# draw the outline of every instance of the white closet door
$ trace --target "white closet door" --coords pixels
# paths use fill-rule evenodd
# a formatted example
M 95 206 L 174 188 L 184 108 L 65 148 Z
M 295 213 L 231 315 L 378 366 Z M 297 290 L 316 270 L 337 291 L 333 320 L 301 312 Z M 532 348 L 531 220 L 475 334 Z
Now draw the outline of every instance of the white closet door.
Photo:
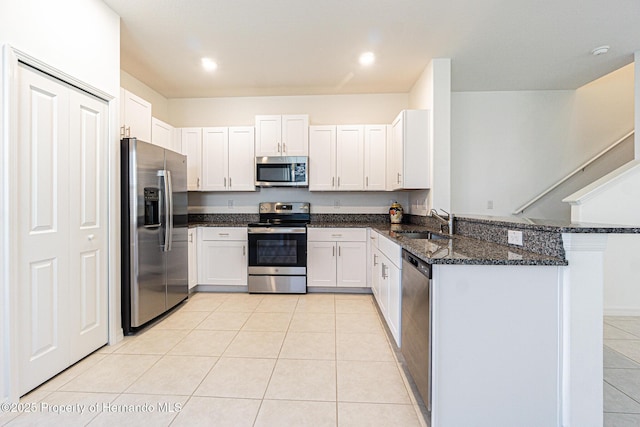
M 68 258 L 69 230 L 69 138 L 68 131 L 69 91 L 67 87 L 31 69 L 19 66 L 19 128 L 20 139 L 19 150 L 19 238 L 19 305 L 17 312 L 20 332 L 18 341 L 20 358 L 19 385 L 20 394 L 25 393 L 67 367 L 69 360 L 69 301 L 67 297 L 70 275 Z
M 70 172 L 69 215 L 70 232 L 68 241 L 69 245 L 70 281 L 69 293 L 71 322 L 70 363 L 74 363 L 108 342 L 107 310 L 108 306 L 107 271 L 107 223 L 108 201 L 107 190 L 108 146 L 107 142 L 108 128 L 108 108 L 105 102 L 76 90 L 70 89 L 69 128 L 69 158 L 68 167 Z

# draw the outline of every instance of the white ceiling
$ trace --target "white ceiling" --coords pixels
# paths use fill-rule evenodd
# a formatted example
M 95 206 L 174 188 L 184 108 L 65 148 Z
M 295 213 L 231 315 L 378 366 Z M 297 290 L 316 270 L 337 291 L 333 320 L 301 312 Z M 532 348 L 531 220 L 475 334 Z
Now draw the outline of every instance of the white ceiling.
M 633 61 L 633 52 L 640 49 L 640 1 L 634 0 L 431 0 L 104 0 L 121 18 L 121 68 L 168 98 L 236 96 L 408 92 L 431 59 L 441 57 L 452 58 L 452 89 L 456 91 L 574 89 Z M 368 49 L 377 55 L 376 65 L 367 69 L 358 64 L 358 55 Z M 204 72 L 199 62 L 202 56 L 212 57 L 220 67 L 213 73 Z M 601 45 L 611 45 L 608 55 L 592 56 L 590 50 Z

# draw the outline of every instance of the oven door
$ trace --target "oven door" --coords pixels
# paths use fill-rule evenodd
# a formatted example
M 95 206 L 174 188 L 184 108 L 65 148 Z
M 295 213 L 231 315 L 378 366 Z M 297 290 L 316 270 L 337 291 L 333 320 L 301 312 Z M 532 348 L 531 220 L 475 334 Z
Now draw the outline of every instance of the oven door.
M 306 228 L 300 227 L 291 228 L 279 227 L 261 227 L 259 228 L 250 228 L 248 235 L 249 250 L 248 273 L 258 275 L 306 275 L 307 255 L 307 239 Z

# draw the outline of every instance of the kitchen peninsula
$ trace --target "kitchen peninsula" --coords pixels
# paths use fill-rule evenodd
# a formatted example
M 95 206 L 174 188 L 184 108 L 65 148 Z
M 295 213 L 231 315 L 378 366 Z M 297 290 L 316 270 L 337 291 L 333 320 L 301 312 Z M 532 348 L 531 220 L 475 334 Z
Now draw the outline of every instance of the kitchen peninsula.
M 389 225 L 384 215 L 313 215 L 309 228 L 366 228 L 432 265 L 433 270 L 432 425 L 520 425 L 524 419 L 532 425 L 600 425 L 602 417 L 602 259 L 608 233 L 639 233 L 640 228 L 564 223 L 516 218 L 456 217 L 456 234 L 449 239 L 426 240 L 403 237 L 403 231 L 440 231 L 428 218 L 408 216 L 414 224 Z M 192 218 L 200 225 L 234 224 L 228 217 L 199 215 Z M 507 229 L 523 232 L 523 247 L 507 244 Z

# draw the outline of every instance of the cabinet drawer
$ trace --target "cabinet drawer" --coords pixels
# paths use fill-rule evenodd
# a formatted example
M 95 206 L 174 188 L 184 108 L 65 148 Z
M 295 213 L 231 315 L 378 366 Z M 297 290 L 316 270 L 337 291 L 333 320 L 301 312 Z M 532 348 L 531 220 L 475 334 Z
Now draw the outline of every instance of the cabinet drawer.
M 378 248 L 396 267 L 401 268 L 402 264 L 402 250 L 401 246 L 395 243 L 381 234 L 378 243 Z
M 201 227 L 199 232 L 202 240 L 208 241 L 209 240 L 224 240 L 243 241 L 247 240 L 247 227 Z
M 359 241 L 366 242 L 367 234 L 367 228 L 324 228 L 320 229 L 316 228 L 308 228 L 308 241 L 331 241 L 335 242 L 346 241 L 357 242 Z

